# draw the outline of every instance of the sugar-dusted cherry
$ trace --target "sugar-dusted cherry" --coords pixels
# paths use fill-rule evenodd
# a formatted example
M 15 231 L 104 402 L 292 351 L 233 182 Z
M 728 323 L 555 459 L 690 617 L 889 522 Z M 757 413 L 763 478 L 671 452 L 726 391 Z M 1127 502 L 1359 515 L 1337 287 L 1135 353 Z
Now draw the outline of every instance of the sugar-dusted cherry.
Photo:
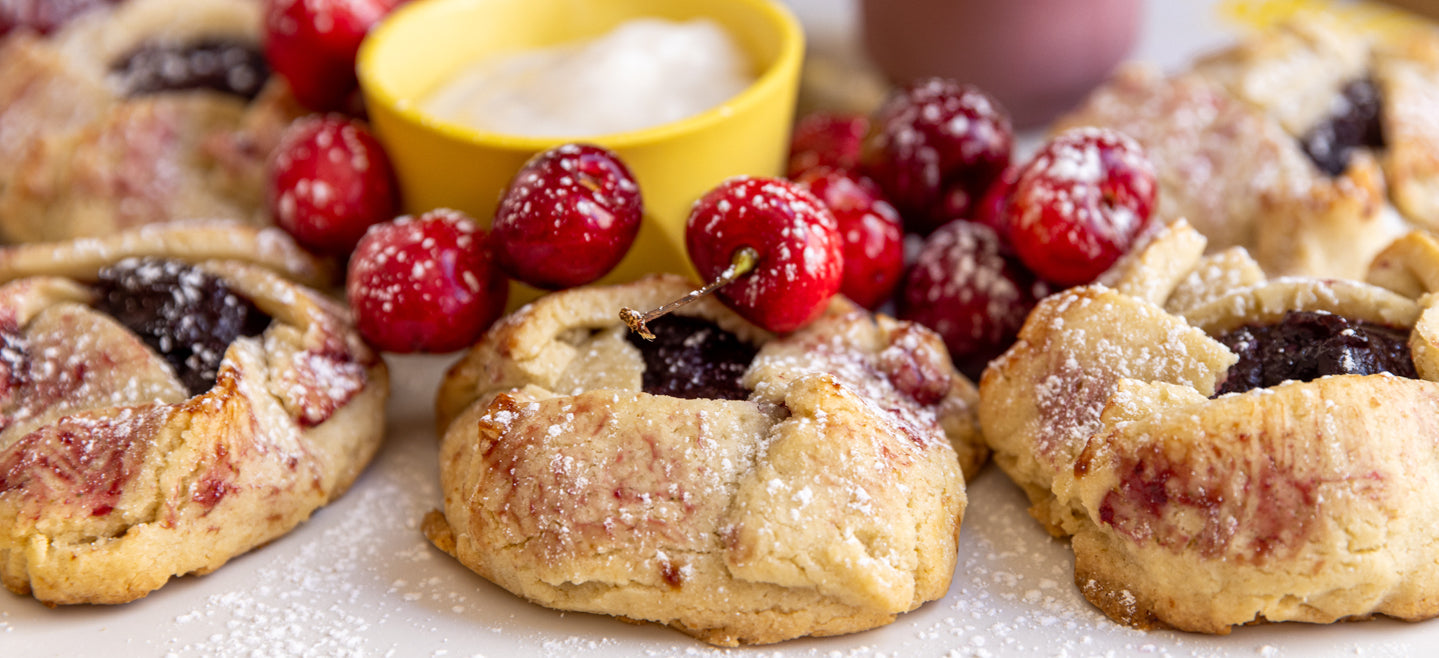
M 263 34 L 265 55 L 273 70 L 286 79 L 294 95 L 303 105 L 317 111 L 338 111 L 351 109 L 358 86 L 355 70 L 356 56 L 361 42 L 373 25 L 406 0 L 265 0 Z
M 819 199 L 794 182 L 782 179 L 741 176 L 726 180 L 697 200 L 687 220 L 685 237 L 688 255 L 700 276 L 711 282 L 682 299 L 645 314 L 623 308 L 620 316 L 640 335 L 650 337 L 645 323 L 705 294 L 715 293 L 723 303 L 752 323 L 772 332 L 782 333 L 796 330 L 818 315 L 840 287 L 844 267 L 842 239 L 835 218 Z
M 870 120 L 867 116 L 847 113 L 815 112 L 805 116 L 796 123 L 791 141 L 787 171 L 787 176 L 793 180 L 809 169 L 822 166 L 844 169 L 858 168 L 865 138 L 870 126 Z
M 360 241 L 349 263 L 345 290 L 361 335 L 378 349 L 394 352 L 449 352 L 471 345 L 503 312 L 508 294 L 507 279 L 493 262 L 484 231 L 469 217 L 455 210 L 438 209 L 414 218 L 407 216 L 373 226 Z
M 985 225 L 956 219 L 937 230 L 927 238 L 905 279 L 897 299 L 897 316 L 929 327 L 942 336 L 956 366 L 969 377 L 977 378 L 989 361 L 997 356 L 1013 342 L 1030 311 L 1048 289 L 1005 250 L 997 234 Z
M 536 155 L 519 170 L 504 194 L 492 223 L 491 235 L 500 267 L 513 278 L 539 288 L 559 289 L 588 284 L 612 270 L 628 252 L 638 233 L 643 212 L 641 193 L 633 175 L 616 154 L 602 147 L 585 144 L 565 144 Z
M 363 123 L 338 115 L 315 116 L 301 119 L 285 129 L 270 166 L 267 190 L 269 208 L 276 224 L 288 231 L 301 245 L 320 253 L 343 256 L 349 253 L 371 225 L 394 218 L 398 211 L 398 187 L 392 167 L 380 143 Z
M 1044 280 L 1063 286 L 1080 285 L 1094 280 L 1128 250 L 1150 221 L 1157 197 L 1155 170 L 1137 142 L 1120 132 L 1098 128 L 1075 128 L 1055 136 L 1019 173 L 1005 213 L 1008 236 L 1021 261 Z
M 876 113 L 876 127 L 865 144 L 862 169 L 877 182 L 904 218 L 907 230 L 925 235 L 953 218 L 969 218 L 973 206 L 1010 161 L 1014 133 L 1008 116 L 997 102 L 978 88 L 935 77 L 912 84 L 894 93 Z
M 889 299 L 904 270 L 903 231 L 900 216 L 873 182 L 859 174 L 834 168 L 821 166 L 806 170 L 794 180 L 821 200 L 835 217 L 843 243 L 844 268 L 840 292 L 862 306 L 873 309 Z

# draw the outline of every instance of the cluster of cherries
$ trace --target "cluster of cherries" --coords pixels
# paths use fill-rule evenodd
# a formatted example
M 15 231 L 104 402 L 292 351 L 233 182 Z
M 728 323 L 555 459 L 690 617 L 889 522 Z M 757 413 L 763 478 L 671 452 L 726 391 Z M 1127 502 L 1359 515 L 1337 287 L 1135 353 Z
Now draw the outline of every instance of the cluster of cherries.
M 956 362 L 971 375 L 1012 340 L 1030 309 L 1050 288 L 1089 282 L 1128 249 L 1149 220 L 1156 194 L 1153 170 L 1132 141 L 1117 133 L 1089 129 L 1058 135 L 1022 168 L 1011 163 L 1013 134 L 1003 110 L 980 90 L 943 80 L 929 80 L 898 90 L 874 116 L 808 116 L 796 126 L 787 178 L 740 177 L 725 181 L 697 201 L 686 224 L 686 249 L 699 274 L 713 281 L 695 294 L 713 293 L 748 320 L 775 333 L 793 331 L 816 317 L 836 292 L 872 309 L 893 303 L 897 315 L 930 326 L 944 337 Z M 384 150 L 361 119 L 354 73 L 356 52 L 367 31 L 404 0 L 265 0 L 265 59 L 304 105 L 320 113 L 290 126 L 273 160 L 267 193 L 273 218 L 302 244 L 319 253 L 349 258 L 347 293 L 362 334 L 387 351 L 450 351 L 471 344 L 504 310 L 510 278 L 553 291 L 600 279 L 624 257 L 637 235 L 644 205 L 633 175 L 613 153 L 592 145 L 567 145 L 539 154 L 516 173 L 487 232 L 457 210 L 439 210 L 400 219 L 398 185 Z M 21 19 L 41 29 L 97 2 L 76 2 Z M 622 315 L 643 335 L 645 323 L 673 306 L 643 314 L 627 309 Z M 907 263 L 904 235 L 924 243 Z
M 265 55 L 273 70 L 285 78 L 300 103 L 325 114 L 302 119 L 286 130 L 271 169 L 267 193 L 273 219 L 310 250 L 349 259 L 347 294 L 363 336 L 387 351 L 449 351 L 471 344 L 504 310 L 510 278 L 544 289 L 562 289 L 591 283 L 615 267 L 635 241 L 644 207 L 634 176 L 613 152 L 591 145 L 568 144 L 537 155 L 517 173 L 503 197 L 488 232 L 460 212 L 442 209 L 400 219 L 396 179 L 382 148 L 363 122 L 341 113 L 357 109 L 354 58 L 364 34 L 398 4 L 396 0 L 266 0 Z M 741 178 L 724 182 L 697 203 L 687 231 L 687 247 L 698 270 L 709 276 L 728 270 L 735 280 L 717 293 L 747 318 L 773 331 L 792 331 L 810 320 L 837 291 L 842 267 L 840 230 L 830 210 L 801 186 L 783 179 Z M 752 254 L 748 264 L 736 269 L 732 262 L 742 254 Z
M 1149 222 L 1158 195 L 1153 167 L 1133 140 L 1115 131 L 1082 128 L 1055 135 L 1024 165 L 1014 164 L 1011 122 L 995 101 L 974 87 L 932 78 L 896 91 L 873 116 L 818 114 L 803 118 L 796 127 L 789 166 L 790 178 L 810 186 L 827 201 L 846 228 L 846 295 L 871 308 L 892 301 L 897 316 L 925 325 L 940 333 L 959 368 L 974 377 L 1013 341 L 1035 303 L 1054 289 L 1092 282 L 1130 248 Z M 905 264 L 902 232 L 922 243 Z M 834 188 L 852 191 L 841 203 L 832 197 Z

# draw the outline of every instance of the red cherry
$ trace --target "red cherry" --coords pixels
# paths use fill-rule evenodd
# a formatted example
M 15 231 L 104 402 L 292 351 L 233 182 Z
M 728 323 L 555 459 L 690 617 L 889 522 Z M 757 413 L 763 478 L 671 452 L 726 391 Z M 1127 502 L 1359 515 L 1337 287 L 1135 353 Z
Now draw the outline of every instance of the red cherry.
M 877 128 L 866 141 L 863 170 L 875 180 L 904 217 L 907 230 L 925 235 L 952 218 L 971 216 L 972 206 L 1009 163 L 1013 138 L 1010 120 L 995 100 L 975 87 L 936 77 L 913 84 L 892 95 L 876 114 Z
M 974 207 L 971 218 L 975 222 L 988 226 L 996 232 L 1005 244 L 1009 243 L 1008 233 L 1009 229 L 1005 214 L 1020 170 L 1013 166 L 1008 166 L 992 184 Z
M 271 68 L 286 79 L 294 96 L 304 105 L 316 111 L 336 111 L 348 109 L 358 85 L 355 70 L 356 55 L 361 42 L 372 26 L 405 0 L 264 0 L 264 51 Z
M 862 306 L 872 309 L 889 299 L 904 270 L 902 223 L 898 212 L 883 198 L 883 194 L 871 180 L 856 173 L 820 166 L 804 172 L 795 180 L 822 201 L 835 217 L 843 242 L 844 269 L 840 292 Z
M 41 34 L 49 34 L 81 14 L 105 5 L 117 3 L 121 0 L 8 0 L 0 3 L 0 38 L 17 29 L 24 28 L 32 29 Z
M 643 314 L 627 307 L 619 315 L 641 338 L 655 339 L 645 323 L 714 291 L 723 303 L 751 322 L 767 330 L 781 333 L 796 330 L 818 315 L 840 287 L 844 266 L 842 240 L 835 218 L 822 202 L 796 183 L 781 179 L 740 176 L 722 182 L 696 202 L 686 223 L 686 247 L 695 269 L 710 283 L 676 301 Z
M 791 143 L 787 176 L 792 179 L 799 177 L 806 170 L 820 166 L 854 170 L 859 164 L 864 141 L 871 122 L 867 116 L 818 112 L 807 115 L 796 123 Z
M 704 279 L 714 279 L 731 266 L 737 252 L 747 246 L 758 252 L 754 270 L 716 292 L 724 303 L 751 322 L 770 331 L 782 333 L 796 330 L 818 315 L 840 287 L 844 265 L 842 241 L 835 218 L 818 198 L 788 180 L 745 176 L 728 179 L 702 197 L 693 208 L 686 225 L 686 245 L 691 261 Z
M 503 313 L 508 293 L 507 280 L 493 262 L 482 230 L 470 218 L 455 210 L 439 209 L 414 218 L 407 216 L 373 226 L 362 238 L 349 262 L 346 290 L 360 334 L 378 349 L 394 352 L 450 352 L 470 345 Z
M 394 218 L 398 211 L 398 195 L 394 172 L 380 143 L 362 123 L 336 115 L 306 117 L 290 125 L 283 134 L 269 171 L 267 198 L 274 221 L 305 247 L 321 253 L 340 256 L 349 254 L 371 225 Z
M 1057 285 L 1070 286 L 1091 282 L 1127 251 L 1150 221 L 1157 195 L 1155 170 L 1136 141 L 1121 133 L 1100 128 L 1077 128 L 1054 137 L 1019 173 L 1005 215 L 1010 239 L 1020 259 L 1039 276 Z
M 1030 311 L 1047 292 L 1047 288 L 1019 263 L 1005 253 L 999 237 L 990 227 L 956 219 L 937 230 L 927 238 L 905 280 L 897 302 L 897 317 L 925 325 L 940 334 L 959 370 L 976 379 L 989 361 L 1004 351 L 1015 339 Z
M 628 252 L 640 228 L 643 199 L 632 174 L 613 152 L 597 146 L 568 144 L 538 154 L 522 167 L 503 196 L 492 223 L 491 235 L 500 267 L 513 278 L 539 288 L 558 289 L 588 284 L 612 270 Z

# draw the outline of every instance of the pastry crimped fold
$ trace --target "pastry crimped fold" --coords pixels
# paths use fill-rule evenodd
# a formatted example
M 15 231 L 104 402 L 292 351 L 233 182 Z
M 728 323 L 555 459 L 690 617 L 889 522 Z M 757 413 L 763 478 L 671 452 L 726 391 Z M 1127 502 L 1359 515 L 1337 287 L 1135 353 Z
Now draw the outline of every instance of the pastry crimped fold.
M 649 307 L 687 292 L 690 284 L 677 276 L 659 276 L 616 287 L 578 289 L 549 295 L 500 322 L 449 373 L 438 394 L 444 510 L 427 516 L 424 530 L 434 543 L 486 578 L 524 598 L 551 607 L 661 623 L 718 645 L 769 643 L 802 636 L 850 633 L 882 625 L 947 591 L 956 558 L 957 532 L 966 500 L 962 469 L 975 472 L 986 454 L 975 424 L 973 386 L 953 369 L 941 341 L 929 331 L 837 301 L 813 325 L 784 337 L 762 332 L 709 298 L 680 311 L 707 320 L 760 348 L 742 379 L 749 399 L 684 399 L 642 391 L 643 363 L 617 314 L 621 306 Z
M 1439 568 L 1435 561 L 1439 514 L 1428 502 L 1439 493 L 1439 385 L 1435 381 L 1434 285 L 1439 285 L 1439 245 L 1429 234 L 1413 233 L 1383 251 L 1371 272 L 1374 283 L 1296 278 L 1266 279 L 1241 250 L 1203 257 L 1204 239 L 1183 221 L 1171 225 L 1098 284 L 1062 292 L 1040 302 L 1014 347 L 988 368 L 981 382 L 980 419 L 997 464 L 1029 495 L 1032 514 L 1056 536 L 1072 536 L 1076 583 L 1087 599 L 1117 621 L 1133 625 L 1225 634 L 1235 625 L 1266 621 L 1328 622 L 1382 615 L 1415 621 L 1439 615 Z M 1238 357 L 1213 337 L 1243 325 L 1273 324 L 1290 310 L 1323 312 L 1410 330 L 1409 343 L 1421 380 L 1388 375 L 1338 375 L 1211 397 Z
M 322 267 L 274 230 L 204 223 L 155 227 L 81 243 L 35 244 L 0 250 L 0 508 L 0 574 L 7 588 L 49 604 L 120 603 L 143 597 L 177 575 L 208 573 L 238 555 L 278 538 L 345 491 L 375 454 L 382 438 L 389 377 L 383 360 L 360 340 L 343 308 L 319 293 L 292 282 L 285 275 L 311 276 Z M 212 387 L 196 395 L 187 389 L 175 368 L 130 329 L 95 306 L 98 270 L 133 256 L 181 260 L 218 279 L 270 319 L 260 334 L 236 338 L 225 350 Z M 235 255 L 226 261 L 211 257 L 227 250 Z

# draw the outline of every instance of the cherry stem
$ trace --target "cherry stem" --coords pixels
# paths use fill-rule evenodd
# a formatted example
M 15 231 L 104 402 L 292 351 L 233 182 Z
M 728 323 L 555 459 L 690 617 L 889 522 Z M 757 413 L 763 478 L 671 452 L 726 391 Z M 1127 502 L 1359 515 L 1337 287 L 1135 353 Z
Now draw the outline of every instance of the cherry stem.
M 712 281 L 703 287 L 693 291 L 678 299 L 643 314 L 633 309 L 626 307 L 620 311 L 619 316 L 630 329 L 646 340 L 655 340 L 655 335 L 647 328 L 647 323 L 654 320 L 698 299 L 735 280 L 753 271 L 759 260 L 759 254 L 757 250 L 747 245 L 738 249 L 733 253 L 730 265 Z

